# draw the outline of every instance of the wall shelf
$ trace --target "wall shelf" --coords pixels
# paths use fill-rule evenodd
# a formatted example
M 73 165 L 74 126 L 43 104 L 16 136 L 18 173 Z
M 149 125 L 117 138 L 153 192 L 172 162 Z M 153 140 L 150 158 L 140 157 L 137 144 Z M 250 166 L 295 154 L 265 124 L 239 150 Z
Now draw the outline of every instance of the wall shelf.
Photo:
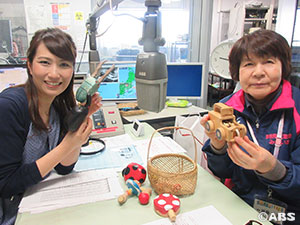
M 222 77 L 217 74 L 209 72 L 208 89 L 208 98 L 207 103 L 210 107 L 211 106 L 215 103 L 220 101 L 223 98 L 228 95 L 232 93 L 235 87 L 235 82 L 231 79 L 226 79 Z

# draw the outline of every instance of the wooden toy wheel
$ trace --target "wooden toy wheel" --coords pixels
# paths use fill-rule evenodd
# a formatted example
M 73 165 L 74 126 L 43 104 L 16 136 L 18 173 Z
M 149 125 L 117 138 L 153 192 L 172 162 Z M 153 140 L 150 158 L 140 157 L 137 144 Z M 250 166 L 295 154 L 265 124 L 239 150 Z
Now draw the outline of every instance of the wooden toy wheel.
M 206 122 L 205 125 L 205 129 L 209 132 L 213 131 L 215 127 L 214 128 L 214 123 L 210 120 Z
M 225 132 L 223 128 L 218 128 L 216 131 L 216 135 L 217 139 L 221 141 L 222 140 L 225 138 Z
M 244 136 L 247 132 L 246 126 L 244 124 L 240 124 L 241 128 L 242 126 L 242 132 Z

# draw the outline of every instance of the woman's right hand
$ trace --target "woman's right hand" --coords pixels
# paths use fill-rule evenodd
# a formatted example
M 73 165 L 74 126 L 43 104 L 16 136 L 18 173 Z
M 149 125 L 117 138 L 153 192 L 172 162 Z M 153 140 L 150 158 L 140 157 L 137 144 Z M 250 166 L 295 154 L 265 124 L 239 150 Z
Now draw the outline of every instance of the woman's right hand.
M 65 136 L 60 144 L 51 151 L 36 161 L 39 170 L 42 177 L 44 177 L 59 163 L 65 166 L 69 166 L 75 163 L 78 159 L 80 151 L 82 145 L 87 142 L 89 136 L 92 130 L 92 123 L 91 118 L 87 117 L 78 129 L 78 130 L 73 132 L 69 131 Z
M 206 135 L 210 138 L 211 144 L 215 149 L 222 149 L 226 143 L 226 141 L 225 140 L 221 140 L 221 141 L 217 139 L 216 134 L 215 132 L 208 132 L 205 128 L 205 126 L 206 122 L 210 120 L 209 114 L 204 116 L 203 116 L 200 122 L 200 123 L 204 128 Z
M 88 117 L 87 117 L 77 130 L 73 132 L 69 131 L 65 136 L 62 142 L 65 142 L 66 145 L 69 146 L 70 150 L 70 152 L 77 149 L 80 149 L 81 146 L 87 142 L 90 134 L 91 134 L 92 130 L 92 120 Z

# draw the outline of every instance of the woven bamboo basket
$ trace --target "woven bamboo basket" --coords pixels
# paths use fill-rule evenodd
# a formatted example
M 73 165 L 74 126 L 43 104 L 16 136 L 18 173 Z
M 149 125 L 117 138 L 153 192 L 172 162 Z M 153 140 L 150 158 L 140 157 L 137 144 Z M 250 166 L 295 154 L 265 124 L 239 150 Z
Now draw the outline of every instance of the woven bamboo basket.
M 182 127 L 165 127 L 155 130 L 152 135 L 148 146 L 147 159 L 147 171 L 149 180 L 152 187 L 157 194 L 168 193 L 179 196 L 182 195 L 189 195 L 194 193 L 196 187 L 197 181 L 197 165 L 196 161 L 197 157 L 197 151 L 195 137 L 193 133 L 190 129 Z M 193 138 L 195 149 L 195 159 L 193 160 L 187 156 L 182 154 L 166 153 L 168 154 L 161 154 L 154 156 L 149 159 L 150 152 L 152 140 L 155 133 L 166 129 L 181 129 L 188 130 Z

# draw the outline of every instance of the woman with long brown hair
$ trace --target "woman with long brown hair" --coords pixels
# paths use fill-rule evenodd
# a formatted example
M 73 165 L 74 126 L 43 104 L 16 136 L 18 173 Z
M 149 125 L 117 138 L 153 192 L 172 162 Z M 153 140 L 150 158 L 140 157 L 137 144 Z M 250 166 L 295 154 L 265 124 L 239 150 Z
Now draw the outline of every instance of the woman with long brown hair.
M 92 130 L 92 122 L 88 116 L 78 129 L 70 133 L 63 122 L 67 114 L 76 104 L 73 91 L 74 68 L 76 57 L 76 47 L 70 35 L 56 28 L 47 28 L 36 32 L 31 40 L 27 55 L 27 65 L 28 79 L 25 84 L 4 90 L 0 95 L 0 204 L 0 224 L 14 224 L 19 204 L 23 194 L 27 188 L 41 181 L 54 169 L 60 174 L 67 174 L 71 172 L 78 158 L 81 146 L 86 142 Z M 101 107 L 100 96 L 94 94 L 89 109 L 89 116 Z

